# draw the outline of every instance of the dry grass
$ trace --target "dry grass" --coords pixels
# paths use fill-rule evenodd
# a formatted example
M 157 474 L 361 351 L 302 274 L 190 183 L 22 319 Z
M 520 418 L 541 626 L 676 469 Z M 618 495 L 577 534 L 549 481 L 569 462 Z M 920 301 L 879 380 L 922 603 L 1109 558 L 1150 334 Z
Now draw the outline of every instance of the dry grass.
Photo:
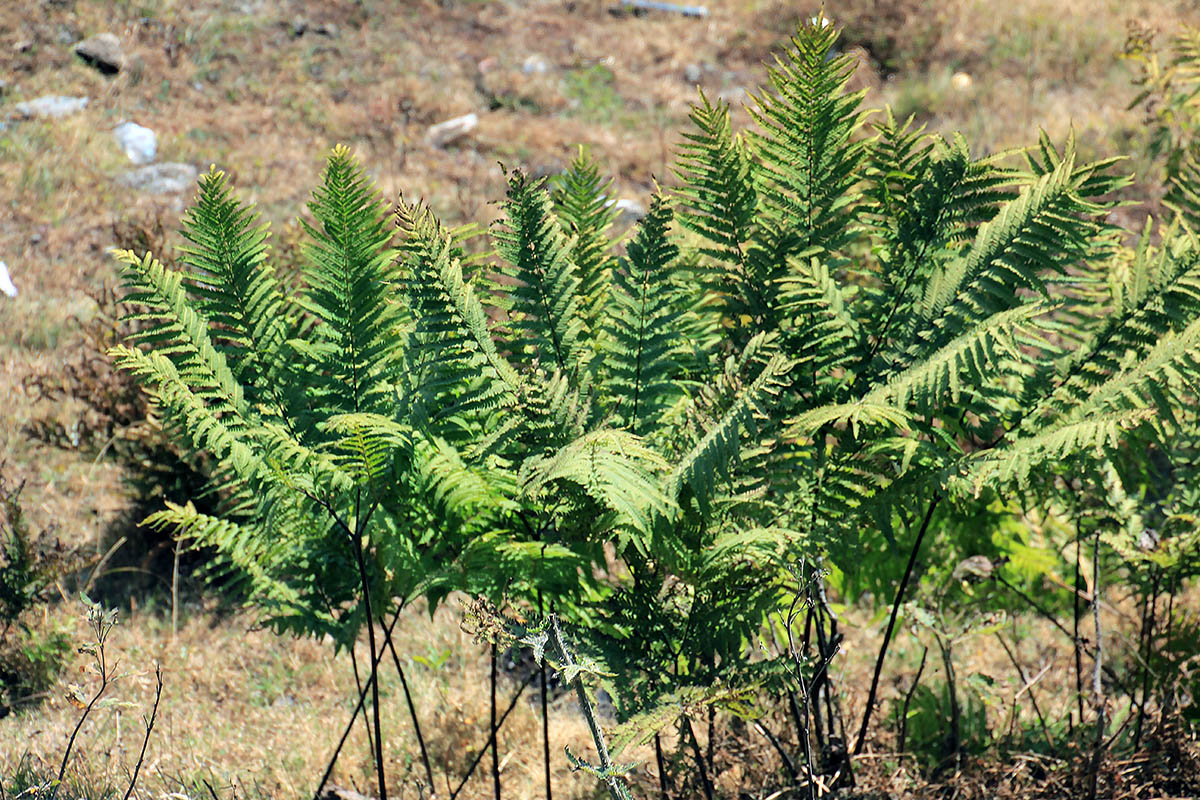
M 27 481 L 25 498 L 35 526 L 56 522 L 65 539 L 97 554 L 116 538 L 130 502 L 122 465 L 92 446 L 66 450 L 28 435 L 31 423 L 49 417 L 68 425 L 78 408 L 39 401 L 22 388 L 32 375 L 53 373 L 85 346 L 78 326 L 95 312 L 89 293 L 116 281 L 116 267 L 105 251 L 124 237 L 119 231 L 177 219 L 185 198 L 135 196 L 112 181 L 127 165 L 108 131 L 120 120 L 131 119 L 159 132 L 159 159 L 222 167 L 276 228 L 278 253 L 294 258 L 295 225 L 330 144 L 349 142 L 386 195 L 423 195 L 449 223 L 491 220 L 503 183 L 497 162 L 546 174 L 559 170 L 583 142 L 609 167 L 621 195 L 645 200 L 657 178 L 668 182 L 672 149 L 697 83 L 737 104 L 763 77 L 763 60 L 786 38 L 800 11 L 784 0 L 712 0 L 709 19 L 612 16 L 610 0 L 509 0 L 505 2 L 345 0 L 34 0 L 0 6 L 0 121 L 12 103 L 50 93 L 89 95 L 91 103 L 83 114 L 52 122 L 12 121 L 0 136 L 0 251 L 22 293 L 16 300 L 0 297 L 0 458 L 13 478 Z M 978 151 L 1027 144 L 1040 126 L 1060 140 L 1073 128 L 1089 157 L 1138 149 L 1144 136 L 1138 113 L 1124 110 L 1132 94 L 1120 53 L 1127 19 L 1137 18 L 1167 34 L 1181 22 L 1200 23 L 1200 13 L 1186 0 L 1016 0 L 1000 9 L 985 0 L 847 0 L 827 5 L 863 59 L 857 80 L 874 106 L 887 102 L 942 131 L 961 130 Z M 143 785 L 154 796 L 177 790 L 198 797 L 201 777 L 245 795 L 299 795 L 310 789 L 345 719 L 351 679 L 347 659 L 332 660 L 328 646 L 250 630 L 251 619 L 192 609 L 174 635 L 160 608 L 129 613 L 111 644 L 132 674 L 118 687 L 121 697 L 144 705 L 152 695 L 152 661 L 166 669 L 167 690 Z M 449 659 L 435 669 L 415 664 L 411 672 L 437 761 L 457 772 L 482 738 L 486 663 L 457 627 L 455 608 L 443 608 L 432 619 L 416 612 L 404 618 L 401 637 L 412 657 Z M 117 782 L 136 754 L 138 710 L 99 713 L 87 729 L 77 761 L 89 775 Z M 77 712 L 56 698 L 35 712 L 0 722 L 0 766 L 28 751 L 52 762 Z M 522 701 L 503 734 L 505 787 L 515 797 L 538 797 L 540 746 L 534 710 Z M 121 36 L 128 67 L 113 79 L 75 60 L 66 39 L 106 30 Z M 1067 651 L 1036 625 L 1025 624 L 1020 654 L 1027 664 L 1055 663 L 1043 684 L 1047 701 L 1064 696 Z M 420 773 L 406 715 L 389 676 L 386 724 L 394 774 L 409 780 Z M 876 629 L 859 619 L 840 667 L 850 712 L 861 702 Z M 963 645 L 970 671 L 998 675 L 1000 705 L 1017 690 L 1013 670 L 997 647 Z M 481 114 L 479 130 L 444 151 L 424 141 L 428 125 L 468 111 Z M 739 751 L 748 763 L 721 776 L 725 788 L 753 790 L 770 748 L 758 740 Z M 366 744 L 359 736 L 340 766 L 339 781 L 365 787 L 371 782 Z M 585 744 L 584 730 L 566 700 L 554 710 L 555 747 Z M 587 796 L 593 781 L 569 773 L 559 757 L 555 782 L 565 796 Z M 70 603 L 46 611 L 45 625 L 74 626 L 76 610 Z M 904 672 L 887 690 L 893 697 L 907 686 Z M 916 668 L 911 644 L 896 660 Z M 469 797 L 486 795 L 481 772 Z M 535 56 L 548 70 L 523 68 Z
M 120 658 L 122 679 L 113 685 L 112 697 L 128 703 L 95 712 L 84 727 L 72 759 L 73 767 L 92 787 L 123 786 L 136 760 L 143 733 L 141 718 L 154 698 L 154 663 L 162 664 L 165 690 L 141 785 L 152 797 L 174 790 L 202 797 L 206 780 L 226 796 L 301 797 L 312 793 L 353 707 L 354 678 L 349 657 L 332 658 L 331 647 L 318 641 L 284 638 L 254 627 L 250 617 L 187 613 L 174 633 L 168 615 L 145 609 L 124 616 L 108 643 L 108 655 Z M 398 650 L 407 657 L 406 674 L 428 738 L 440 791 L 446 792 L 443 777 L 457 785 L 477 750 L 487 742 L 487 664 L 478 645 L 458 628 L 455 602 L 433 615 L 416 610 L 406 614 L 395 631 Z M 80 711 L 58 696 L 31 712 L 5 721 L 0 729 L 0 765 L 15 765 L 26 752 L 36 754 L 43 765 L 55 767 Z M 536 797 L 541 783 L 540 712 L 531 701 L 537 692 L 527 690 L 499 735 L 502 779 L 512 797 Z M 381 682 L 388 769 L 402 796 L 416 797 L 415 781 L 425 779 L 399 682 L 388 664 Z M 561 755 L 564 745 L 582 753 L 590 739 L 569 694 L 551 702 L 552 752 Z M 366 789 L 375 777 L 361 723 L 339 762 L 333 783 Z M 565 797 L 586 796 L 594 783 L 586 776 L 571 773 L 565 758 L 554 759 L 554 783 Z M 79 637 L 86 636 L 77 607 L 67 604 L 48 612 L 47 625 L 73 628 Z M 490 798 L 490 756 L 485 759 L 459 797 Z M 90 688 L 96 685 L 81 656 L 63 678 Z M 500 703 L 506 704 L 518 686 L 505 680 Z M 360 668 L 367 660 L 365 645 L 358 654 Z

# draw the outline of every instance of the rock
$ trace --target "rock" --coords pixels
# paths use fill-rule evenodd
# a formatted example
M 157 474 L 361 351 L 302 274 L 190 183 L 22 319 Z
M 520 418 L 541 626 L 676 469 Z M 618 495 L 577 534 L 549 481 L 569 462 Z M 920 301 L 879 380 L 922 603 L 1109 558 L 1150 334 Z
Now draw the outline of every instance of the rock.
M 153 194 L 169 194 L 182 192 L 193 186 L 199 175 L 198 170 L 190 164 L 178 163 L 164 163 L 145 166 L 125 173 L 117 177 L 117 183 L 132 189 Z
M 118 125 L 113 131 L 114 136 L 128 158 L 135 164 L 148 164 L 154 161 L 156 154 L 156 136 L 155 131 L 132 122 L 125 122 Z
M 619 220 L 625 222 L 634 222 L 646 216 L 647 210 L 642 204 L 635 200 L 623 198 L 618 200 L 613 204 L 613 208 L 619 212 Z
M 6 94 L 8 87 L 8 83 L 4 80 L 0 78 L 0 97 L 2 97 Z
M 546 74 L 549 70 L 549 65 L 543 57 L 535 54 L 526 58 L 522 66 L 522 72 L 527 75 L 534 74 Z
M 749 91 L 743 86 L 735 86 L 718 92 L 718 99 L 722 100 L 728 105 L 732 107 L 746 104 L 750 98 Z
M 7 266 L 4 261 L 0 261 L 0 292 L 10 297 L 17 297 L 18 291 L 11 278 Z
M 67 116 L 83 110 L 89 102 L 89 98 L 52 95 L 47 95 L 32 100 L 14 104 L 13 109 L 16 114 L 25 118 L 57 118 Z
M 974 82 L 969 74 L 960 71 L 953 74 L 951 78 L 951 83 L 954 89 L 961 91 L 968 91 Z
M 314 24 L 302 17 L 295 17 L 290 26 L 290 32 L 293 38 L 298 38 L 310 32 L 314 34 L 331 38 L 336 38 L 339 32 L 337 25 L 332 23 L 324 23 Z
M 325 788 L 318 800 L 374 800 L 374 798 L 367 796 L 355 791 L 335 786 Z
M 475 112 L 466 115 L 451 119 L 430 127 L 427 134 L 427 139 L 432 146 L 440 148 L 444 147 L 469 133 L 478 126 L 478 116 Z
M 706 6 L 695 6 L 657 0 L 622 0 L 621 6 L 633 10 L 635 14 L 653 11 L 673 13 L 688 17 L 703 18 L 708 16 L 709 12 Z
M 82 37 L 79 31 L 65 25 L 60 25 L 57 32 L 56 37 L 57 43 L 64 46 L 70 46 L 80 41 Z
M 686 83 L 694 85 L 700 83 L 704 75 L 704 68 L 698 64 L 689 64 L 684 67 L 684 79 Z
M 124 56 L 119 39 L 112 33 L 102 33 L 84 40 L 75 46 L 75 53 L 87 63 L 107 75 L 114 75 L 120 71 L 124 63 Z

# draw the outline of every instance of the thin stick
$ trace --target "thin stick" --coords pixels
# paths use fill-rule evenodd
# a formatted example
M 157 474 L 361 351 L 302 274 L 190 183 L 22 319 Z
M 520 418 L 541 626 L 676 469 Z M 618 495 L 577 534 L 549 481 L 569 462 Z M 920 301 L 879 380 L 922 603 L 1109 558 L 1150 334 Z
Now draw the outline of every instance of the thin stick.
M 1077 529 L 1074 570 L 1073 603 L 1073 635 L 1076 685 L 1076 692 L 1079 720 L 1082 728 L 1084 719 L 1081 639 L 1079 633 L 1079 626 L 1081 613 L 1079 592 L 1081 552 L 1081 537 Z
M 1016 670 L 1023 684 L 1023 688 L 1014 695 L 1013 704 L 1012 719 L 1015 720 L 1017 702 L 1020 696 L 1024 691 L 1028 690 L 1032 704 L 1048 746 L 1053 750 L 1053 743 L 1049 733 L 1047 724 L 1038 704 L 1032 689 L 1035 680 L 1030 679 L 1021 665 L 1017 660 L 1014 653 L 1001 634 L 997 632 L 996 637 L 1009 658 L 1010 662 Z M 1013 727 L 1010 722 L 1010 736 Z
M 417 739 L 427 780 L 432 794 L 436 796 L 436 788 L 427 749 L 404 671 L 397 653 L 389 630 L 385 638 L 385 646 L 390 649 L 395 667 L 399 676 L 414 728 L 415 735 Z M 383 623 L 380 619 L 380 627 L 383 628 Z
M 868 727 L 875 703 L 882 670 L 904 595 L 913 573 L 923 540 L 927 532 L 933 513 L 941 498 L 941 495 L 935 495 L 929 505 L 911 550 L 902 579 L 896 594 L 883 641 L 878 654 L 868 695 L 866 706 L 855 745 L 852 752 L 854 756 L 860 755 L 864 746 Z
M 1098 775 L 1103 748 L 1106 718 L 1105 701 L 1101 676 L 1102 672 L 1103 650 L 1099 600 L 1101 581 L 1099 559 L 1100 537 L 1100 527 L 1097 525 L 1093 545 L 1093 616 L 1096 635 L 1096 650 L 1092 680 L 1093 693 L 1096 705 L 1096 735 L 1089 779 L 1089 800 L 1097 800 Z
M 381 716 L 377 670 L 382 653 L 376 642 L 370 589 L 364 554 L 365 537 L 360 530 L 356 541 L 352 543 L 358 565 L 364 600 L 366 621 L 371 659 L 370 682 L 372 697 L 372 709 L 374 721 L 374 736 L 376 755 L 376 770 L 379 783 L 380 800 L 387 800 L 383 747 L 381 731 Z
M 493 641 L 491 645 L 490 672 L 490 739 L 492 755 L 492 768 L 494 800 L 501 800 L 501 787 L 499 765 L 497 734 L 497 708 L 496 704 L 497 684 L 497 646 Z
M 669 800 L 668 789 L 668 777 L 666 769 L 665 760 L 661 744 L 660 734 L 657 731 L 654 736 L 656 763 L 658 771 L 660 794 L 660 800 Z
M 571 654 L 565 643 L 555 614 L 549 614 L 550 642 L 558 654 L 561 665 L 561 671 L 568 674 L 575 673 L 572 682 L 582 712 L 588 725 L 599 759 L 599 770 L 602 774 L 612 800 L 630 800 L 630 796 L 623 781 L 615 772 L 603 733 L 596 718 L 595 709 Z
M 455 800 L 481 761 L 485 753 L 489 751 L 489 745 L 493 738 L 489 734 L 489 740 L 478 750 L 474 759 L 456 788 L 450 794 L 450 800 Z M 497 724 L 497 729 L 501 728 L 525 690 L 535 677 L 531 674 L 518 690 L 505 711 L 501 716 Z
M 539 664 L 540 689 L 544 775 L 546 800 L 552 800 L 552 781 L 551 777 L 548 702 L 547 669 L 544 657 Z M 538 590 L 538 608 L 539 616 L 543 614 L 543 599 L 541 590 Z
M 902 756 L 905 752 L 908 716 L 911 700 L 914 695 L 927 662 L 928 648 L 924 647 L 920 665 L 911 685 L 905 695 L 900 722 L 901 726 L 899 734 L 897 751 Z
M 1148 625 L 1144 616 L 1143 625 L 1145 642 L 1143 664 L 1143 674 L 1141 700 L 1138 711 L 1134 737 L 1133 750 L 1137 751 L 1140 745 L 1149 693 L 1150 665 L 1156 620 L 1157 598 L 1162 572 L 1161 568 L 1155 567 L 1153 585 L 1149 602 L 1149 612 Z
M 132 777 L 122 800 L 128 800 L 137 782 L 139 773 L 143 763 L 149 739 L 155 724 L 163 687 L 161 666 L 156 664 L 155 672 L 156 680 L 156 693 L 150 716 L 146 721 L 146 729 L 140 753 L 133 772 Z
M 357 703 L 338 743 L 327 765 L 320 782 L 313 795 L 313 800 L 319 800 L 324 788 L 332 774 L 333 770 L 355 722 L 365 703 L 366 697 L 370 689 L 369 685 L 359 687 L 359 695 Z M 402 610 L 402 606 L 396 613 L 390 625 L 385 631 L 385 635 L 390 639 L 391 634 L 399 619 Z M 378 656 L 382 658 L 382 652 Z
M 754 720 L 754 726 L 771 744 L 783 761 L 789 772 L 793 781 L 798 781 L 800 778 L 800 773 L 794 762 L 773 733 L 759 720 Z
M 710 783 L 705 764 L 703 755 L 689 717 L 685 715 L 682 719 L 688 734 L 700 775 L 705 794 L 706 800 L 713 800 L 713 789 Z

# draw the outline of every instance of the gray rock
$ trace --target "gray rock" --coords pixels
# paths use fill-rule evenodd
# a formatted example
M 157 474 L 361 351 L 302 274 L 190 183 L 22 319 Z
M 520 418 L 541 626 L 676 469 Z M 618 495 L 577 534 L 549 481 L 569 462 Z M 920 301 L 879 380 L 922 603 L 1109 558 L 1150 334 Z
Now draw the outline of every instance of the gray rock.
M 0 261 L 0 292 L 11 298 L 15 298 L 19 293 L 10 276 L 7 266 L 4 261 Z
M 113 131 L 114 136 L 128 158 L 135 164 L 148 164 L 154 161 L 156 154 L 156 136 L 155 131 L 132 122 L 125 122 L 118 125 Z
M 743 86 L 736 86 L 720 91 L 717 98 L 721 100 L 731 107 L 741 105 L 745 105 L 750 99 L 749 91 Z
M 704 75 L 704 68 L 698 64 L 689 64 L 684 67 L 683 73 L 685 81 L 689 84 L 699 84 Z
M 70 27 L 64 25 L 60 25 L 57 32 L 56 38 L 58 43 L 64 46 L 68 46 L 80 41 L 82 37 L 78 31 Z
M 471 113 L 466 115 L 451 119 L 430 127 L 427 134 L 427 139 L 432 146 L 440 148 L 444 147 L 469 133 L 478 126 L 478 114 Z
M 89 98 L 52 95 L 47 95 L 31 100 L 15 104 L 12 109 L 17 115 L 26 118 L 57 118 L 67 116 L 83 110 L 89 102 Z
M 85 40 L 75 46 L 75 53 L 86 62 L 103 73 L 111 75 L 119 72 L 124 64 L 124 56 L 120 41 L 116 35 L 109 33 L 102 33 Z
M 199 175 L 198 170 L 190 164 L 178 163 L 164 163 L 145 166 L 127 172 L 117 177 L 117 182 L 128 188 L 152 194 L 172 194 L 182 192 L 193 186 Z
M 534 74 L 543 74 L 549 71 L 549 65 L 542 56 L 534 54 L 526 58 L 522 66 L 522 72 L 527 75 Z
M 619 212 L 619 220 L 623 222 L 634 222 L 646 216 L 647 210 L 642 204 L 635 200 L 623 198 L 618 200 L 613 204 L 613 208 Z
M 650 11 L 657 11 L 674 13 L 689 17 L 703 18 L 708 16 L 709 12 L 706 6 L 700 6 L 686 5 L 658 0 L 622 0 L 622 6 L 633 9 L 635 13 Z

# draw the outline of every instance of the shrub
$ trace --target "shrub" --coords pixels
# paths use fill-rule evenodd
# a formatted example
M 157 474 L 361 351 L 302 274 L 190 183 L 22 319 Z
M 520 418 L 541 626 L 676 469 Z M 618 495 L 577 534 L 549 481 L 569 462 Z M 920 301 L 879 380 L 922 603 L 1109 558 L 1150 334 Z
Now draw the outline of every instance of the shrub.
M 72 559 L 60 542 L 52 539 L 52 530 L 35 535 L 29 529 L 20 500 L 21 486 L 12 487 L 0 470 L 0 717 L 6 716 L 16 708 L 38 697 L 51 686 L 71 651 L 70 641 L 65 632 L 46 628 L 45 624 L 31 623 L 27 612 L 46 599 L 47 590 L 69 569 Z

